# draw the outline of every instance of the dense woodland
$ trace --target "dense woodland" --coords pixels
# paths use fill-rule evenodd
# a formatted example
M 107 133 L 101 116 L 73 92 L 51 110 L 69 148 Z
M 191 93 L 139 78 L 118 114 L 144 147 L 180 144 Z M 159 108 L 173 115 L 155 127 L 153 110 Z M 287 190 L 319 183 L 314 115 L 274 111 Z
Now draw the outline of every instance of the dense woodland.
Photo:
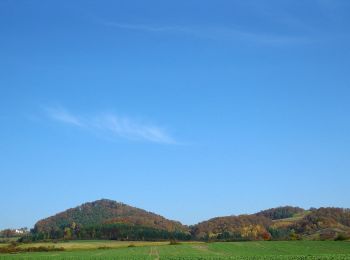
M 183 226 L 180 222 L 169 220 L 156 214 L 118 202 L 103 199 L 95 202 L 87 203 L 75 208 L 69 209 L 54 216 L 38 221 L 35 225 L 30 237 L 31 240 L 55 239 L 104 239 L 127 240 L 167 240 L 171 239 L 184 240 L 190 239 L 190 233 L 187 226 Z
M 34 232 L 39 233 L 45 233 L 50 232 L 54 229 L 60 229 L 63 227 L 68 227 L 74 223 L 81 227 L 82 226 L 87 226 L 105 224 L 120 223 L 131 224 L 150 227 L 165 230 L 170 232 L 181 231 L 187 231 L 187 228 L 183 226 L 180 222 L 169 220 L 159 215 L 134 207 L 121 203 L 104 199 L 93 202 L 83 204 L 75 208 L 69 209 L 54 216 L 38 221 L 35 225 Z
M 350 238 L 350 213 L 349 209 L 335 208 L 328 208 L 312 209 L 307 211 L 300 208 L 288 207 L 280 207 L 263 211 L 252 215 L 246 215 L 222 217 L 212 219 L 200 223 L 194 226 L 192 230 L 192 237 L 196 239 L 233 241 L 242 240 L 292 240 L 307 239 L 322 240 L 345 239 Z
M 96 239 L 119 240 L 124 241 L 128 240 L 133 241 L 145 240 L 150 241 L 173 240 L 190 240 L 191 238 L 189 233 L 178 231 L 170 231 L 144 226 L 121 223 L 105 224 L 84 226 L 80 226 L 74 223 L 70 226 L 67 226 L 63 228 L 53 229 L 49 232 L 37 232 L 33 231 L 31 235 L 27 237 L 23 237 L 22 241 L 28 240 L 33 241 L 38 241 L 50 239 L 64 239 L 68 240 L 77 239 L 83 239 L 85 240 Z
M 202 222 L 192 227 L 192 236 L 197 239 L 204 240 L 250 240 L 269 239 L 270 237 L 267 230 L 270 225 L 272 224 L 272 220 L 262 216 L 252 215 L 241 215 L 239 216 L 235 216 L 219 217 L 211 219 L 207 221 Z
M 272 220 L 276 220 L 281 219 L 290 218 L 296 215 L 296 214 L 303 213 L 304 211 L 304 209 L 298 207 L 284 206 L 286 207 L 281 207 L 264 210 L 256 214 L 258 216 L 263 216 L 268 218 Z
M 218 217 L 205 221 L 189 227 L 150 212 L 110 200 L 99 200 L 76 207 L 37 222 L 29 235 L 22 236 L 21 241 L 26 241 L 54 239 L 101 239 L 124 240 L 188 240 L 221 241 L 270 240 L 296 240 L 300 239 L 329 240 L 341 240 L 350 238 L 350 210 L 339 208 L 325 208 L 305 210 L 300 208 L 287 206 L 270 209 L 249 215 Z

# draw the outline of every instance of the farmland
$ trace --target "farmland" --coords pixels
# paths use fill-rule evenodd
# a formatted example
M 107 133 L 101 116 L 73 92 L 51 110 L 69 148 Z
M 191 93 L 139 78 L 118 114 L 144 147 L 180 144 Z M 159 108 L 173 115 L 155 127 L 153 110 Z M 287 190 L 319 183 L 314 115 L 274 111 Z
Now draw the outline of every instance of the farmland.
M 23 248 L 45 246 L 64 247 L 64 251 L 41 252 L 29 253 L 7 254 L 1 254 L 0 259 L 131 259 L 165 259 L 169 260 L 174 259 L 239 259 L 326 259 L 350 259 L 350 241 L 272 241 L 240 242 L 219 242 L 215 243 L 187 242 L 175 245 L 171 245 L 167 242 L 129 242 L 107 241 L 73 241 L 69 242 L 49 243 L 39 243 L 23 244 L 18 246 Z

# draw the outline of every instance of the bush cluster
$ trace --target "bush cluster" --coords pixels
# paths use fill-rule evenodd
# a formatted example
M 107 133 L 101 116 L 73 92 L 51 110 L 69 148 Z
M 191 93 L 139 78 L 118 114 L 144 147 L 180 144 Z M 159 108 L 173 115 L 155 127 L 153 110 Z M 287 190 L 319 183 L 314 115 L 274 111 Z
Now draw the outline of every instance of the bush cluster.
M 0 253 L 9 253 L 13 254 L 13 253 L 32 252 L 43 252 L 58 251 L 62 251 L 66 250 L 62 247 L 47 246 L 31 247 L 24 248 L 20 247 L 18 247 L 18 244 L 11 244 L 5 247 L 0 247 Z

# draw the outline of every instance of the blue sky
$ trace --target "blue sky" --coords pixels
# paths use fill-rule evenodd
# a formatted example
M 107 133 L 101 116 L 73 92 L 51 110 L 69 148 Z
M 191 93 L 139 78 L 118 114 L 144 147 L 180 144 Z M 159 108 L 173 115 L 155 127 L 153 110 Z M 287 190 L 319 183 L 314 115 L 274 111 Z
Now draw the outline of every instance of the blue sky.
M 0 4 L 0 152 L 1 196 L 0 228 L 31 226 L 38 220 L 87 201 L 106 198 L 124 202 L 190 224 L 216 216 L 255 212 L 262 209 L 283 205 L 297 205 L 303 207 L 337 206 L 349 207 L 348 185 L 350 181 L 350 47 L 350 2 L 346 0 L 270 1 L 253 0 L 231 1 L 11 1 L 2 0 Z

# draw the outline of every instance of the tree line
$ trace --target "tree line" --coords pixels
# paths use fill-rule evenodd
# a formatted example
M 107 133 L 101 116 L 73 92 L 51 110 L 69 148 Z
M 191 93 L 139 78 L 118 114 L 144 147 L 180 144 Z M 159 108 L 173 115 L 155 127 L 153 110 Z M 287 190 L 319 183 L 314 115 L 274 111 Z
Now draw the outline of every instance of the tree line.
M 79 239 L 83 240 L 96 239 L 117 240 L 122 241 L 149 241 L 172 240 L 181 240 L 183 241 L 191 239 L 191 234 L 179 231 L 170 231 L 143 226 L 122 223 L 104 224 L 84 226 L 81 226 L 73 222 L 71 225 L 65 227 L 52 229 L 48 231 L 44 232 L 33 229 L 29 235 L 22 237 L 21 242 L 29 241 L 54 240 L 64 239 L 65 240 L 74 240 Z

